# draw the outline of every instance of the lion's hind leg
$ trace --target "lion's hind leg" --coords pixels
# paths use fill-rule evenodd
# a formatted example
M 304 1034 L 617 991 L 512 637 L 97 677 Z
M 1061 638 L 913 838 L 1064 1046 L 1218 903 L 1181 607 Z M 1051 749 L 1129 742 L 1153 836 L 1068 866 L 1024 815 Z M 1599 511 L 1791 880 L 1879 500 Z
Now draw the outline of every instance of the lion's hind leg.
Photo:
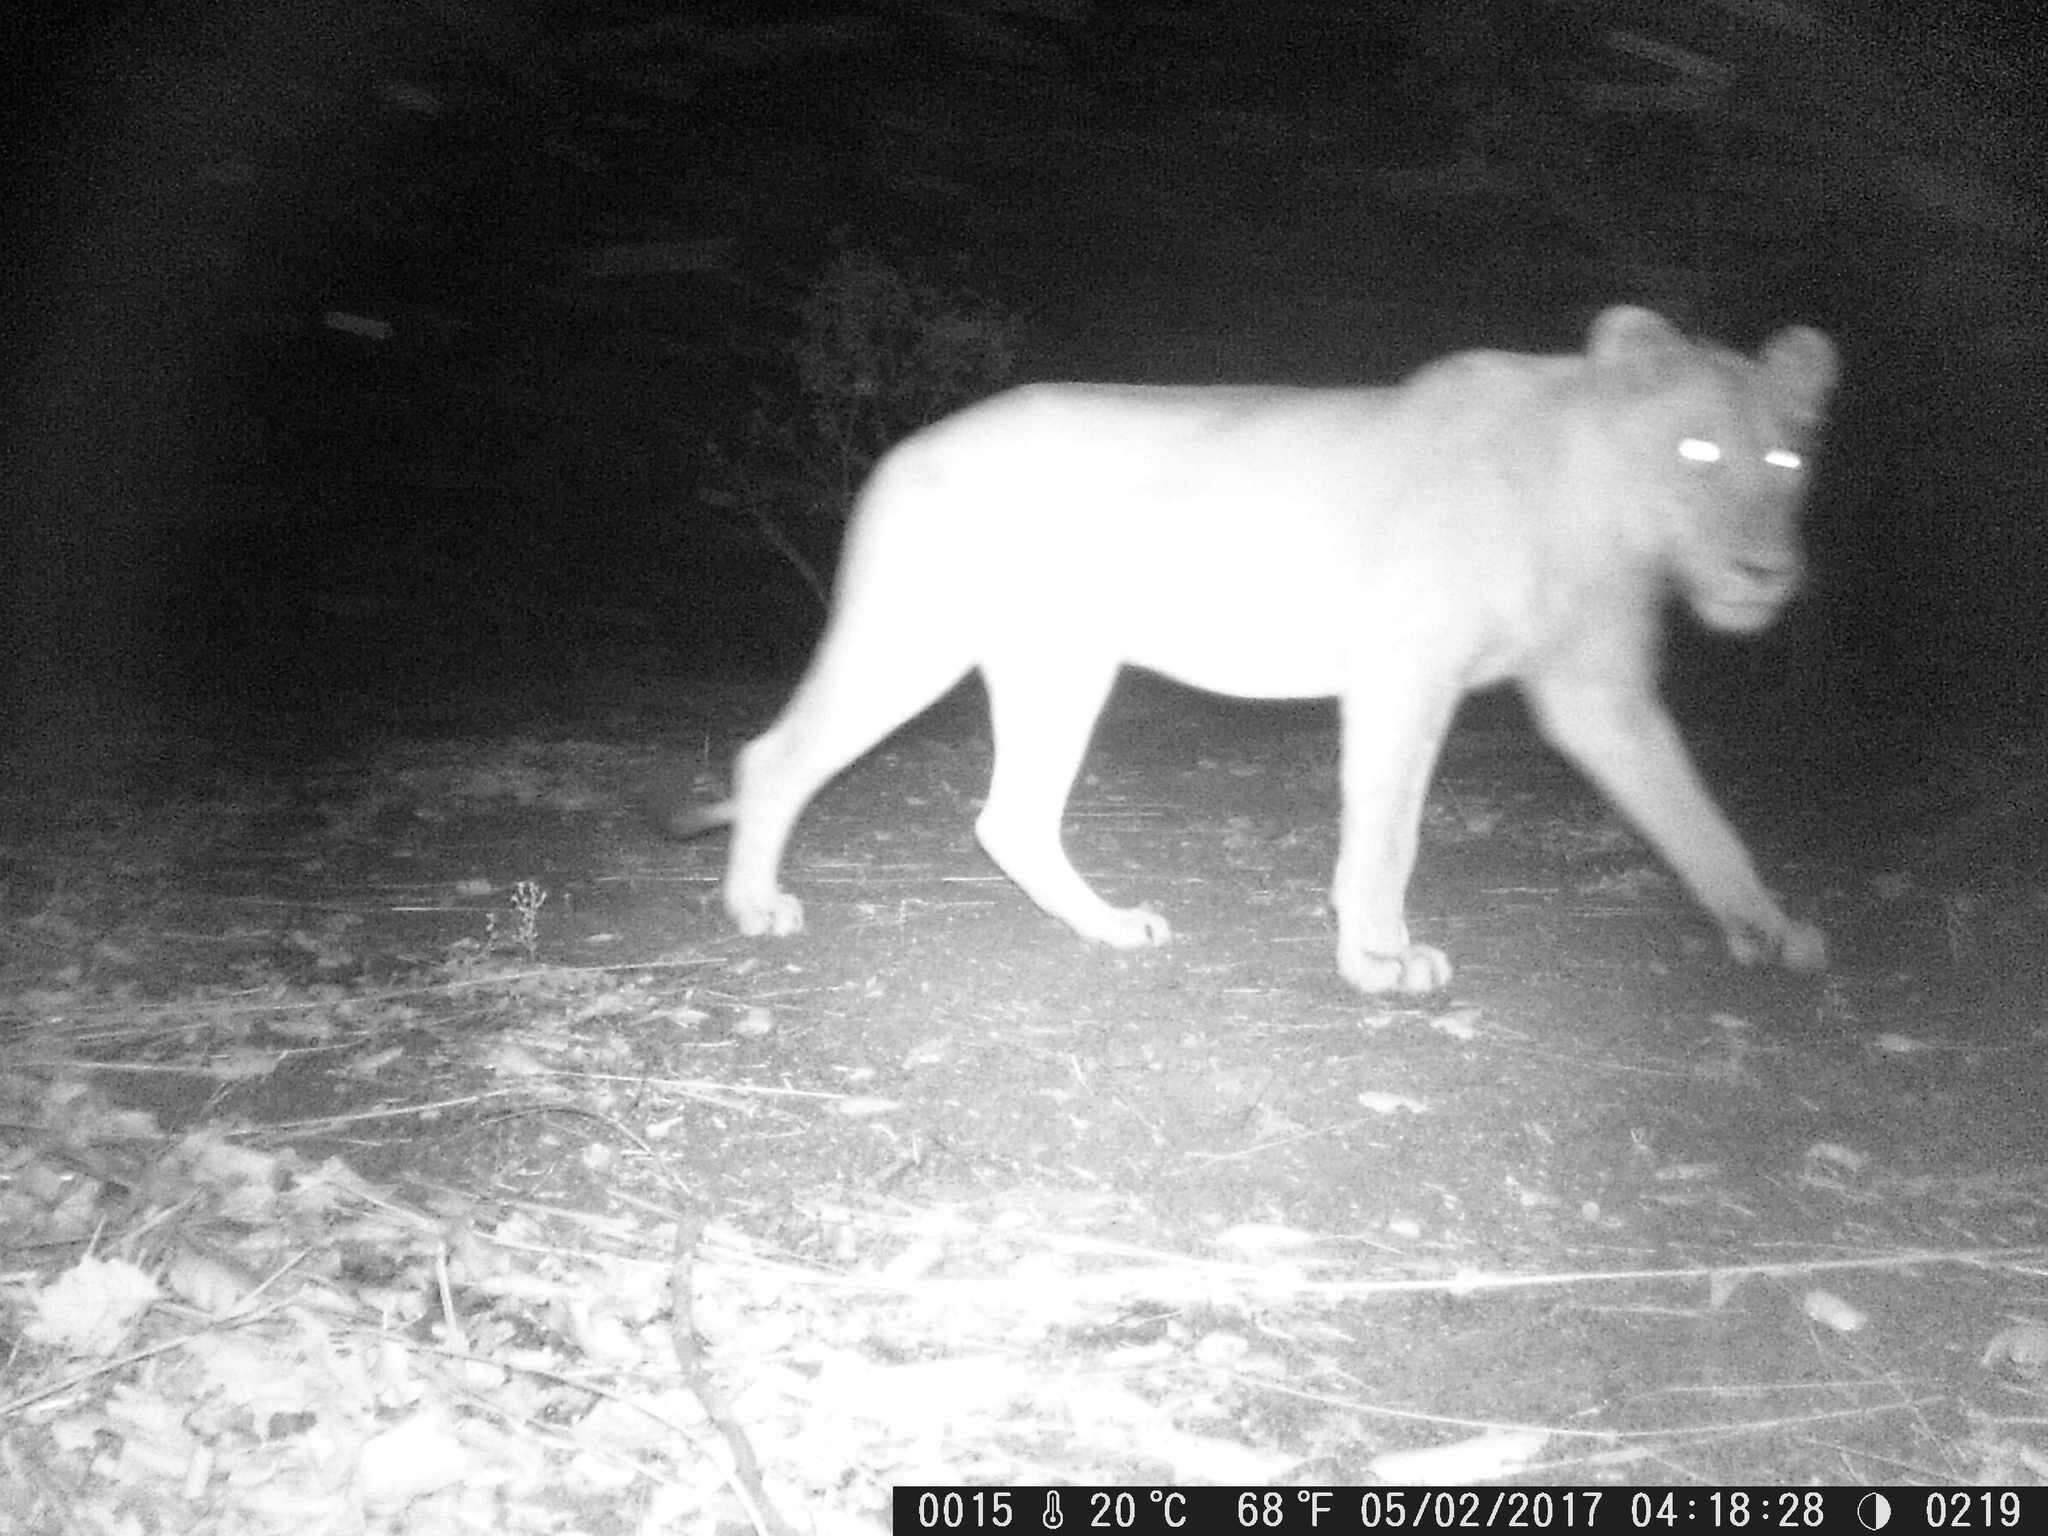
M 992 859 L 1038 906 L 1086 939 L 1121 949 L 1163 944 L 1171 937 L 1167 921 L 1145 907 L 1111 907 L 1083 880 L 1064 850 L 1059 831 L 1066 800 L 1118 668 L 1116 660 L 1059 657 L 1051 647 L 1005 659 L 983 659 L 994 737 L 994 763 L 988 799 L 976 825 L 977 835 Z
M 740 931 L 749 936 L 794 934 L 804 926 L 801 901 L 778 885 L 778 869 L 790 832 L 805 806 L 832 777 L 934 701 L 963 676 L 972 661 L 964 645 L 952 646 L 923 632 L 885 604 L 855 602 L 836 616 L 797 692 L 771 727 L 741 750 L 736 763 L 730 808 L 733 829 L 723 893 L 725 908 Z

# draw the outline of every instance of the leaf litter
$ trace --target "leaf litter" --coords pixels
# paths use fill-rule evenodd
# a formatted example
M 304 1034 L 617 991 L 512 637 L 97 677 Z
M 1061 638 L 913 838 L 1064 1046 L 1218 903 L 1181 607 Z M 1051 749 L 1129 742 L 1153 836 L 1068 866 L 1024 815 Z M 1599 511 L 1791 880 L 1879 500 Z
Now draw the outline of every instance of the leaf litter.
M 1023 1189 L 978 1205 L 818 1201 L 806 1215 L 853 1258 L 836 1268 L 792 1260 L 725 1221 L 627 1221 L 556 1207 L 435 1192 L 408 1198 L 329 1159 L 249 1145 L 250 1131 L 216 1124 L 173 1136 L 64 1071 L 23 1071 L 0 1082 L 7 1176 L 0 1199 L 9 1265 L 0 1292 L 12 1332 L 0 1417 L 17 1530 L 150 1530 L 281 1531 L 456 1530 L 879 1529 L 891 1483 L 1129 1479 L 1269 1484 L 1289 1476 L 1296 1454 L 1187 1427 L 1245 1377 L 1287 1375 L 1254 1317 L 1414 1289 L 1459 1294 L 1545 1282 L 1471 1272 L 1357 1280 L 1313 1234 L 1252 1222 L 1218 1233 L 1210 1260 L 1086 1234 L 1118 1201 Z M 1495 1475 L 1531 1463 L 1548 1436 L 1502 1425 L 1427 1459 L 1433 1479 Z M 1167 1345 L 1077 1354 L 1070 1345 L 1137 1309 L 1209 1321 L 1167 1335 Z M 1986 1355 L 2032 1372 L 2038 1330 L 2014 1326 Z M 1928 1253 L 1840 1260 L 1824 1269 L 1942 1263 L 1955 1255 Z M 1683 1278 L 1648 1273 L 1543 1277 L 1551 1285 Z M 1813 1265 L 1703 1269 L 1701 1278 Z M 1381 1471 L 1407 1479 L 1410 1460 L 1390 1452 Z

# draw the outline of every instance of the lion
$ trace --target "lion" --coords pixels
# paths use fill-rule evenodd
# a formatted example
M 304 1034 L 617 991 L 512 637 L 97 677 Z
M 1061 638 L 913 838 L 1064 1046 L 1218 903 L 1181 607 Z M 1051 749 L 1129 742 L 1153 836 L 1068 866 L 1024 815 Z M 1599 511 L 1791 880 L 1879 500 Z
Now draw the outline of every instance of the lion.
M 673 818 L 680 836 L 731 823 L 723 905 L 743 935 L 793 935 L 804 925 L 801 902 L 778 885 L 778 866 L 798 814 L 834 775 L 979 668 L 993 717 L 993 776 L 974 830 L 991 859 L 1034 903 L 1085 939 L 1122 949 L 1167 943 L 1169 923 L 1149 906 L 1111 906 L 1081 878 L 1062 847 L 1061 816 L 1097 719 L 1121 667 L 1137 666 L 1207 691 L 1250 698 L 1340 701 L 1342 810 L 1332 900 L 1340 975 L 1364 994 L 1435 992 L 1452 978 L 1448 956 L 1412 936 L 1403 912 L 1427 786 L 1457 704 L 1471 690 L 1517 684 L 1543 736 L 1597 785 L 1716 921 L 1736 962 L 1823 970 L 1824 935 L 1785 914 L 1696 770 L 1657 688 L 1663 616 L 1674 591 L 1708 629 L 1751 636 L 1774 622 L 1803 573 L 1798 531 L 1812 446 L 1839 369 L 1830 339 L 1803 325 L 1779 330 L 1754 358 L 1689 338 L 1656 312 L 1621 305 L 1596 317 L 1583 354 L 1453 353 L 1383 388 L 1162 387 L 1043 382 L 1006 391 L 914 433 L 878 462 L 853 509 L 826 633 L 781 716 L 738 754 L 730 799 Z

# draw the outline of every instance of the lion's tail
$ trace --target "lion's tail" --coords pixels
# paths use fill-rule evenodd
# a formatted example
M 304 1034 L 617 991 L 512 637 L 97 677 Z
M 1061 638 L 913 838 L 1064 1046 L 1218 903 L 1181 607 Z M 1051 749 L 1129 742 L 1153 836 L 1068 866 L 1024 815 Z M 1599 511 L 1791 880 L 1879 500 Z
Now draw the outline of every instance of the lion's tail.
M 729 823 L 734 819 L 735 809 L 734 802 L 729 800 L 708 804 L 697 802 L 677 802 L 657 795 L 648 797 L 645 808 L 654 825 L 668 836 L 683 840 L 692 839 Z

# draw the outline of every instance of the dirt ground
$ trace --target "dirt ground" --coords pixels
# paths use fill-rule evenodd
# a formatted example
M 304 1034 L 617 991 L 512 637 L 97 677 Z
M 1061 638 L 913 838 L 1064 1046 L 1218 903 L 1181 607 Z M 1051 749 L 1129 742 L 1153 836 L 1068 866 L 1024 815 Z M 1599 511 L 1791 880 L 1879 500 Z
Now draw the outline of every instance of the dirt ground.
M 1414 1005 L 1363 1001 L 1338 980 L 1326 896 L 1337 831 L 1333 710 L 1229 703 L 1127 676 L 1100 729 L 1065 824 L 1077 865 L 1112 901 L 1152 903 L 1175 925 L 1171 946 L 1133 955 L 1085 948 L 995 873 L 970 830 L 989 767 L 985 714 L 972 683 L 850 771 L 805 816 L 784 874 L 810 921 L 792 940 L 739 939 L 715 904 L 724 840 L 664 841 L 641 814 L 648 791 L 717 794 L 732 748 L 780 703 L 775 689 L 685 685 L 653 654 L 606 669 L 362 712 L 314 737 L 276 719 L 226 745 L 167 740 L 153 785 L 81 791 L 62 812 L 10 817 L 0 847 L 6 1356 L 0 1411 L 13 1529 L 54 1531 L 63 1505 L 255 1531 L 360 1517 L 401 1529 L 877 1529 L 897 1482 L 2000 1484 L 2041 1480 L 2047 1343 L 2042 911 L 2031 793 L 2040 756 L 1979 761 L 1985 786 L 1911 832 L 1880 815 L 1822 842 L 1783 756 L 1702 743 L 1706 769 L 1792 909 L 1829 930 L 1835 963 L 1820 979 L 1741 971 L 1651 854 L 1500 704 L 1468 706 L 1432 791 L 1409 919 L 1459 967 L 1449 994 Z M 95 1255 L 147 1294 L 96 1332 L 63 1321 L 54 1299 Z M 392 1470 L 394 1430 L 436 1459 Z M 637 1439 L 615 1413 L 666 1427 Z

